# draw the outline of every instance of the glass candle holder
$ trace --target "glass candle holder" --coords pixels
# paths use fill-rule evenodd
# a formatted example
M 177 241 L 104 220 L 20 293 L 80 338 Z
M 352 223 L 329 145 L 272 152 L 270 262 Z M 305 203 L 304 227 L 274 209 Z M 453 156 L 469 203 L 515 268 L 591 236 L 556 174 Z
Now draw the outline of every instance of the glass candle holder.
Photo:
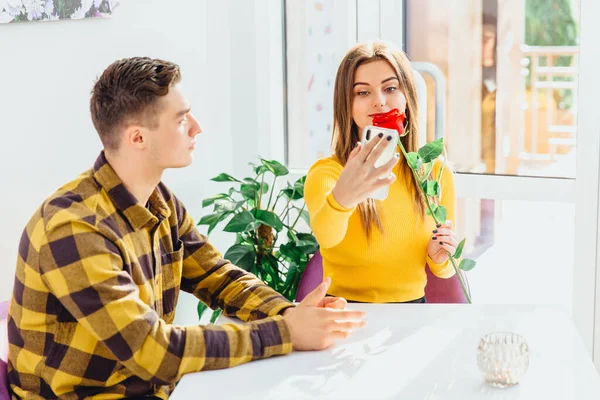
M 477 359 L 478 367 L 482 372 L 487 383 L 495 387 L 503 388 L 516 386 L 527 371 L 529 364 L 529 348 L 523 336 L 514 333 L 504 332 L 495 332 L 486 335 L 482 338 L 478 346 Z

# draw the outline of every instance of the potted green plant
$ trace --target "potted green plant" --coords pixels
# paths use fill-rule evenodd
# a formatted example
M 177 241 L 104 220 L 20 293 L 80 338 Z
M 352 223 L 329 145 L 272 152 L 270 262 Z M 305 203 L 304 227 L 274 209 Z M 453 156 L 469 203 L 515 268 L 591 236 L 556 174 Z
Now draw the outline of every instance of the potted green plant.
M 208 225 L 208 236 L 219 224 L 224 223 L 223 231 L 235 234 L 235 241 L 223 256 L 239 267 L 252 273 L 292 302 L 295 298 L 299 280 L 310 258 L 318 249 L 318 243 L 309 228 L 303 231 L 297 226 L 301 218 L 310 227 L 309 216 L 303 199 L 305 175 L 293 183 L 288 182 L 284 188 L 277 189 L 277 179 L 289 175 L 288 169 L 278 161 L 259 158 L 260 164 L 250 164 L 254 175 L 240 180 L 224 172 L 210 180 L 217 182 L 229 183 L 230 187 L 226 191 L 203 200 L 203 207 L 213 206 L 212 213 L 201 218 L 198 225 Z M 200 318 L 208 307 L 200 301 L 198 307 L 198 315 Z M 220 310 L 215 310 L 211 318 L 212 323 L 220 316 Z

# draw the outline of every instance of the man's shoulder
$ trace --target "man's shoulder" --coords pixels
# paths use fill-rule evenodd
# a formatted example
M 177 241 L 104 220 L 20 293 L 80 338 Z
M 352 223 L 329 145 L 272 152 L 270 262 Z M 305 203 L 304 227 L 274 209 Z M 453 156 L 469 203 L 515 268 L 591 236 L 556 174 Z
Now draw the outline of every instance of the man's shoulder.
M 62 186 L 46 199 L 40 207 L 39 212 L 36 216 L 44 221 L 45 228 L 49 230 L 52 226 L 73 221 L 82 221 L 92 225 L 96 225 L 97 209 L 101 194 L 101 188 L 94 179 L 92 171 L 88 170 L 80 175 L 76 178 Z

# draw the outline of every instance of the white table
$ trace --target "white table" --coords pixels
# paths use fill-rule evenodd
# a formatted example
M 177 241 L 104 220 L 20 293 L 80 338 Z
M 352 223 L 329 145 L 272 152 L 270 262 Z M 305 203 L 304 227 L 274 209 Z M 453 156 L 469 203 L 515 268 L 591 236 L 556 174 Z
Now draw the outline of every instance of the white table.
M 367 314 L 367 326 L 353 334 L 349 339 L 321 352 L 294 352 L 290 355 L 252 362 L 230 369 L 185 375 L 172 395 L 173 399 L 211 398 L 220 399 L 456 399 L 464 400 L 471 399 L 600 399 L 600 379 L 567 313 L 558 308 L 537 306 L 450 305 L 416 304 L 404 305 L 351 304 L 352 308 L 365 310 Z M 477 348 L 480 338 L 491 331 L 511 331 L 524 335 L 530 347 L 530 361 L 529 370 L 519 385 L 506 389 L 492 388 L 485 383 L 476 363 Z

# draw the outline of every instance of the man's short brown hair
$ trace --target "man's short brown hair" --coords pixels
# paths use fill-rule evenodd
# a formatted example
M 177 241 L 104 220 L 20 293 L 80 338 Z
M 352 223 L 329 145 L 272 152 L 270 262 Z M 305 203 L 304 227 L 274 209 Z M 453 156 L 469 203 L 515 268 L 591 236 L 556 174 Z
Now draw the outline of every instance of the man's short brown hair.
M 167 94 L 171 85 L 178 83 L 181 79 L 179 65 L 166 61 L 144 57 L 134 57 L 119 60 L 111 64 L 102 74 L 93 87 L 90 105 L 91 116 L 94 126 L 98 133 L 105 149 L 117 150 L 119 142 L 119 131 L 128 124 L 136 123 L 153 128 L 157 126 L 157 105 L 159 98 Z

